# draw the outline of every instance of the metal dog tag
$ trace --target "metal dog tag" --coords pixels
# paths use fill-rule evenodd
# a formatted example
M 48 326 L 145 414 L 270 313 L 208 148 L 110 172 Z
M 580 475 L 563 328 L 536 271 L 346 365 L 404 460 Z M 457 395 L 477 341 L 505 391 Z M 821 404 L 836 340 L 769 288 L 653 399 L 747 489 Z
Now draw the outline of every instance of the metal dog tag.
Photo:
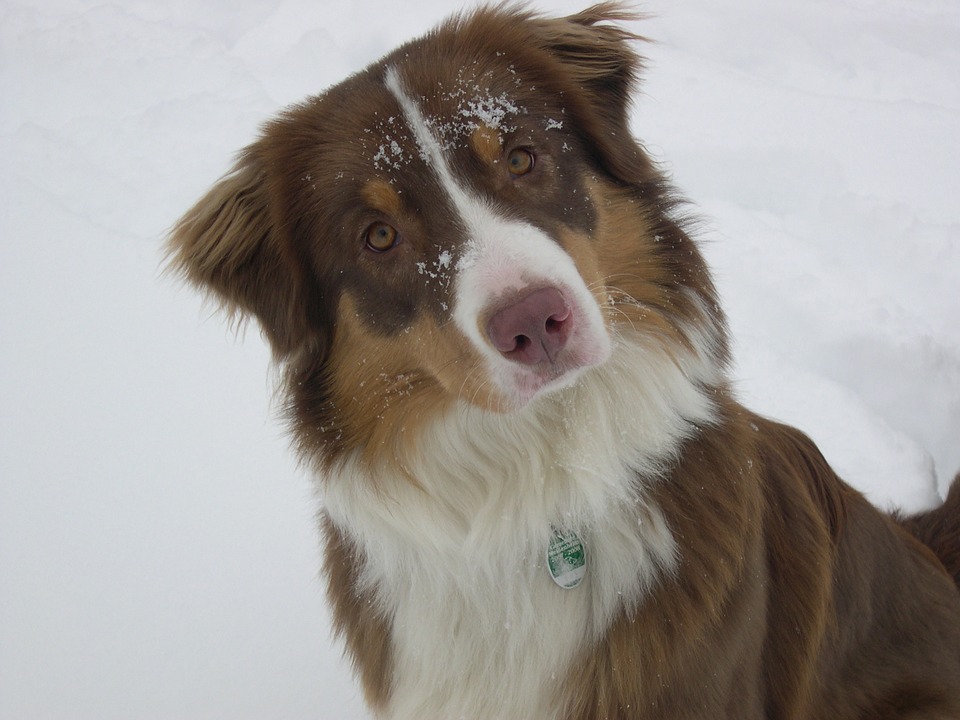
M 563 589 L 571 589 L 576 587 L 581 583 L 586 571 L 586 556 L 585 545 L 577 533 L 571 530 L 562 530 L 552 525 L 552 535 L 547 550 L 546 556 L 549 573 L 556 584 Z

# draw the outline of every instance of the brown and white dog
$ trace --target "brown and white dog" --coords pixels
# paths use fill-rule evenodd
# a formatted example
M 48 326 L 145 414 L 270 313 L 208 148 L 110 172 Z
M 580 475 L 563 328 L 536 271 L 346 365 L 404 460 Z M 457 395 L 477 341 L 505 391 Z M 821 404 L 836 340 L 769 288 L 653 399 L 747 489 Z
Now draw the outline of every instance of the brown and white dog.
M 559 20 L 501 6 L 459 17 L 272 121 L 230 172 L 177 224 L 170 241 L 172 265 L 234 312 L 257 318 L 283 369 L 295 442 L 323 480 L 327 577 L 336 624 L 377 716 L 396 719 L 499 718 L 510 720 L 613 718 L 784 719 L 960 718 L 960 482 L 941 509 L 909 520 L 884 516 L 835 476 L 813 444 L 798 431 L 758 417 L 738 404 L 728 388 L 725 325 L 709 273 L 682 223 L 672 191 L 628 130 L 628 96 L 640 64 L 621 7 L 608 3 Z

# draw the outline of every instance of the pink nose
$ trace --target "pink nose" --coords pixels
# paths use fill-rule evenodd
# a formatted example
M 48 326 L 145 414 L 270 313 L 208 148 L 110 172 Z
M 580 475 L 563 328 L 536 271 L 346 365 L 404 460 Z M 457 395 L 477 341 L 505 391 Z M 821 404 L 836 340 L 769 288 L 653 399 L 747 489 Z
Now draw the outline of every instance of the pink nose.
M 566 344 L 572 324 L 572 312 L 557 288 L 543 288 L 521 297 L 515 302 L 497 311 L 490 319 L 487 325 L 487 333 L 495 348 L 506 358 L 528 365 L 534 365 L 545 360 L 553 362 L 559 352 Z

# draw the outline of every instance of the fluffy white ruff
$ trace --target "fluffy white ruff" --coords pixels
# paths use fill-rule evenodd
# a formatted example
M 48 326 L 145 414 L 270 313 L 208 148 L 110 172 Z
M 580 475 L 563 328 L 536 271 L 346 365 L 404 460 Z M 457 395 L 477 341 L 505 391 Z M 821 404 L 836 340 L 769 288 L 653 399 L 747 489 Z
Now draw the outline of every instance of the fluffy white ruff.
M 671 573 L 678 562 L 676 544 L 659 510 L 646 499 L 645 487 L 662 476 L 695 426 L 711 423 L 715 408 L 700 387 L 717 379 L 708 354 L 671 354 L 653 338 L 613 338 L 613 357 L 600 367 L 587 371 L 575 385 L 536 399 L 524 409 L 509 415 L 494 414 L 463 404 L 431 423 L 409 455 L 367 472 L 355 460 L 347 460 L 325 480 L 325 506 L 331 520 L 362 549 L 361 585 L 374 593 L 380 611 L 390 624 L 394 651 L 393 688 L 386 718 L 551 718 L 557 715 L 557 687 L 577 652 L 601 639 L 616 611 L 635 608 L 662 573 Z M 572 590 L 559 589 L 548 575 L 544 558 L 552 524 L 576 530 L 585 541 L 589 565 L 583 584 Z

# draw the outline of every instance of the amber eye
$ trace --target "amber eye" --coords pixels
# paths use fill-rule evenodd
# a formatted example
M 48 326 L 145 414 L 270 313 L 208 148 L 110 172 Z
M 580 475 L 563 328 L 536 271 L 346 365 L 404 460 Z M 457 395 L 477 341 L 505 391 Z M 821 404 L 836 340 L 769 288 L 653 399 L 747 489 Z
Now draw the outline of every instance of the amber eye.
M 516 148 L 510 152 L 507 158 L 507 166 L 510 173 L 515 177 L 519 177 L 528 174 L 533 170 L 535 163 L 535 156 L 529 151 L 522 148 Z
M 369 227 L 366 233 L 366 243 L 369 248 L 376 252 L 385 252 L 393 248 L 397 243 L 399 239 L 399 235 L 396 229 L 387 223 L 381 222 L 376 222 Z

